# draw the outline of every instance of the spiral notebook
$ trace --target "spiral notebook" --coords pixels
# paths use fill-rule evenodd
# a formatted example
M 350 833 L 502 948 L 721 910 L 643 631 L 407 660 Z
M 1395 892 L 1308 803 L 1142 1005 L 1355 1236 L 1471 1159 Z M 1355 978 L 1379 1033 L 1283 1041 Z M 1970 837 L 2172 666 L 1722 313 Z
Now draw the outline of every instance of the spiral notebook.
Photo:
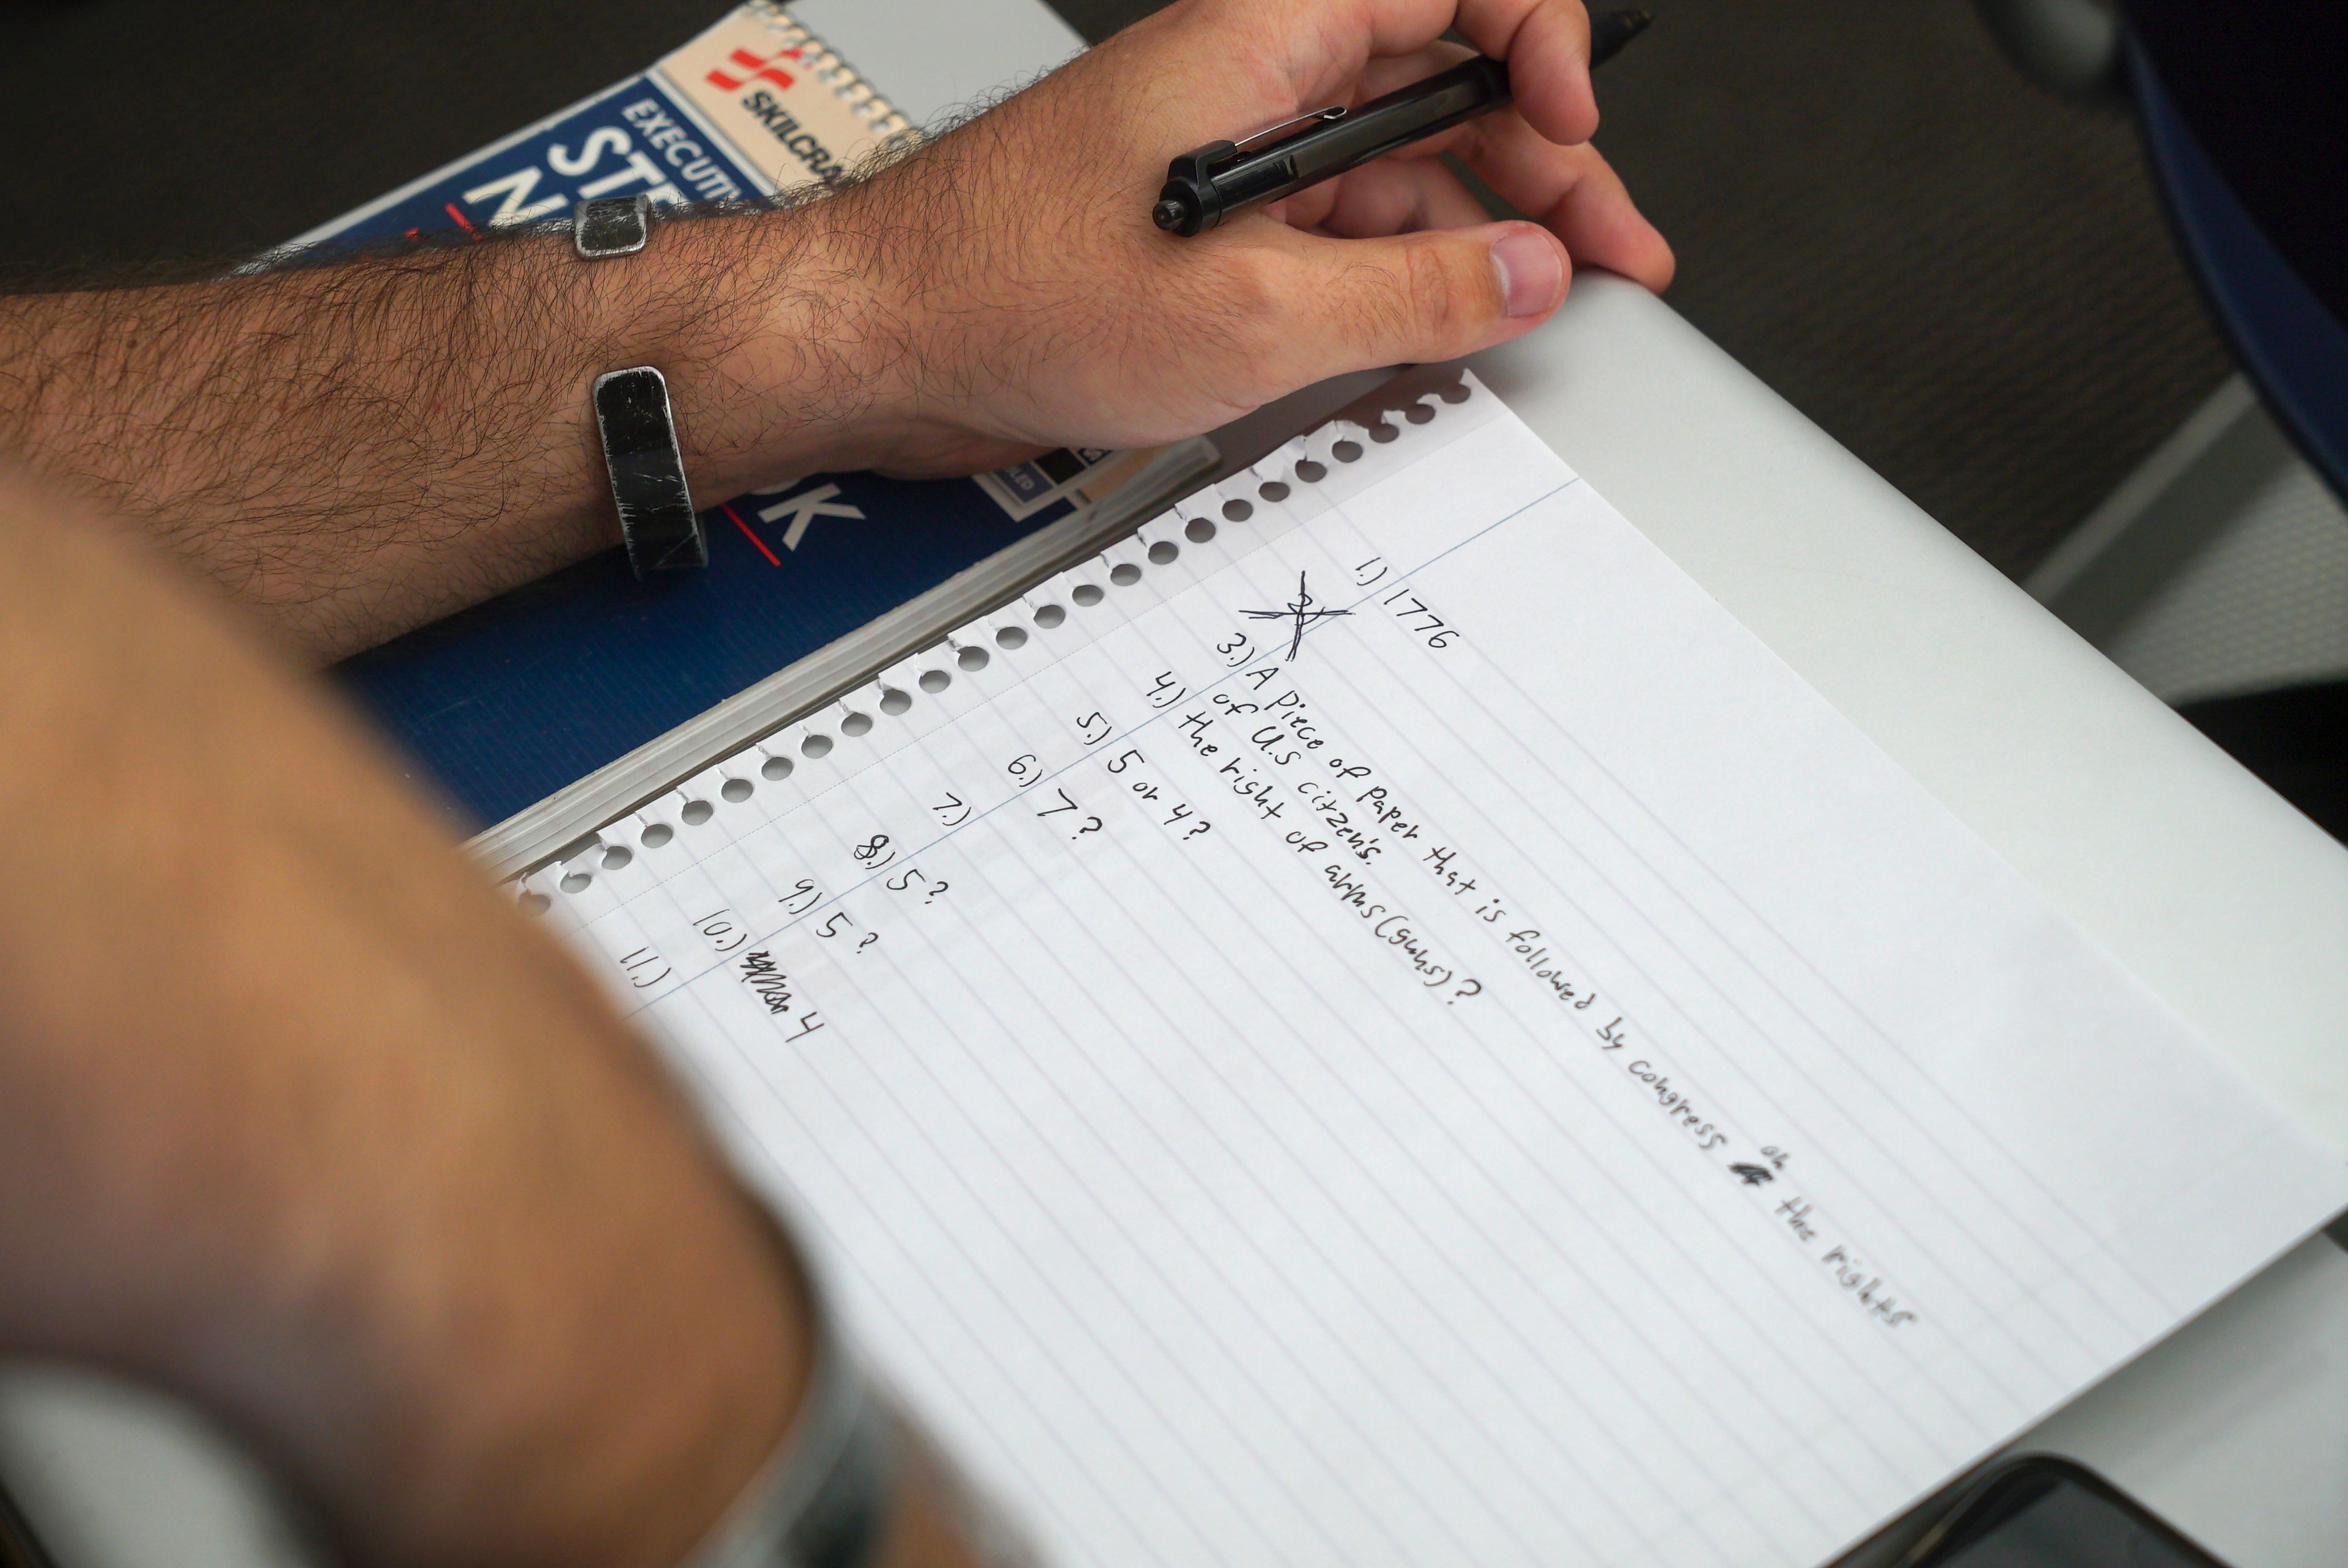
M 811 1239 L 868 1357 L 1055 1563 L 1784 1566 L 1822 1563 L 2172 1329 L 2348 1204 L 2348 1174 L 1679 570 L 1472 379 L 1377 425 L 1325 427 L 688 782 L 515 885 L 520 903 L 563 929 L 633 1017 L 670 1046 L 733 1152 Z

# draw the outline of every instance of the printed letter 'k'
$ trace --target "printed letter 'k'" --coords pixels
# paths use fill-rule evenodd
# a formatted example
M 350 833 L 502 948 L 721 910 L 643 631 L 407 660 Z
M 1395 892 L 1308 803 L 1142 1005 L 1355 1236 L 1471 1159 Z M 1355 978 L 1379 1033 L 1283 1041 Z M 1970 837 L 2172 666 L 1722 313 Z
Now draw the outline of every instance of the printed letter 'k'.
M 867 516 L 858 507 L 833 499 L 840 493 L 837 483 L 827 483 L 798 495 L 788 497 L 757 510 L 761 521 L 772 524 L 788 516 L 791 519 L 783 536 L 783 548 L 795 551 L 814 519 L 820 517 L 861 520 Z

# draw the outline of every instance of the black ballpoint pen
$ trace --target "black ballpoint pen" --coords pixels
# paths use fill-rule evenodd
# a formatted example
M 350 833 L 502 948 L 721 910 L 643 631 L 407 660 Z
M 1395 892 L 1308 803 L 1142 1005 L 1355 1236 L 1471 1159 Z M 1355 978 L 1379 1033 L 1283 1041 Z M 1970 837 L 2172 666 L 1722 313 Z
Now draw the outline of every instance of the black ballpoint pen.
M 1194 236 L 1250 208 L 1285 197 L 1512 101 L 1505 63 L 1479 56 L 1355 108 L 1332 107 L 1284 122 L 1239 142 L 1216 141 L 1174 159 L 1150 217 L 1158 227 L 1178 236 Z M 1591 17 L 1591 67 L 1601 65 L 1648 26 L 1653 17 L 1640 9 L 1600 11 Z

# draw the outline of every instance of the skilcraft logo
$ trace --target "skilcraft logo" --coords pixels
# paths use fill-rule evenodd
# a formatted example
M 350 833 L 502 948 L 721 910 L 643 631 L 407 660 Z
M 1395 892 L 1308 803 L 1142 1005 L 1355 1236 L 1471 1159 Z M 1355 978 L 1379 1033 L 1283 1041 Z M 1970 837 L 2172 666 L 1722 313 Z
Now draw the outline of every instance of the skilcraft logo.
M 795 46 L 762 56 L 743 48 L 735 48 L 728 58 L 743 74 L 737 77 L 722 68 L 710 69 L 705 78 L 710 85 L 730 93 L 742 90 L 754 81 L 764 81 L 784 89 L 789 89 L 796 80 L 789 73 L 773 62 L 785 59 L 797 60 L 802 52 Z

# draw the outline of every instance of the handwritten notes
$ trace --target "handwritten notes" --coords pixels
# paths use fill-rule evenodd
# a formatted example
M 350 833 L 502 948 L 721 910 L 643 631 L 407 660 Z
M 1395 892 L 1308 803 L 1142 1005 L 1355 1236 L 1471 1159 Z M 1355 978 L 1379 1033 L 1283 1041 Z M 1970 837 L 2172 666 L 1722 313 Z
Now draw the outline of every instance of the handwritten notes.
M 671 1043 L 736 1153 L 814 1238 L 870 1356 L 1059 1563 L 1817 1563 L 2157 1337 L 2348 1202 L 2342 1173 L 1639 536 L 1488 395 L 1474 385 L 1376 431 L 1325 430 L 759 747 L 725 761 L 525 887 L 633 1012 Z

